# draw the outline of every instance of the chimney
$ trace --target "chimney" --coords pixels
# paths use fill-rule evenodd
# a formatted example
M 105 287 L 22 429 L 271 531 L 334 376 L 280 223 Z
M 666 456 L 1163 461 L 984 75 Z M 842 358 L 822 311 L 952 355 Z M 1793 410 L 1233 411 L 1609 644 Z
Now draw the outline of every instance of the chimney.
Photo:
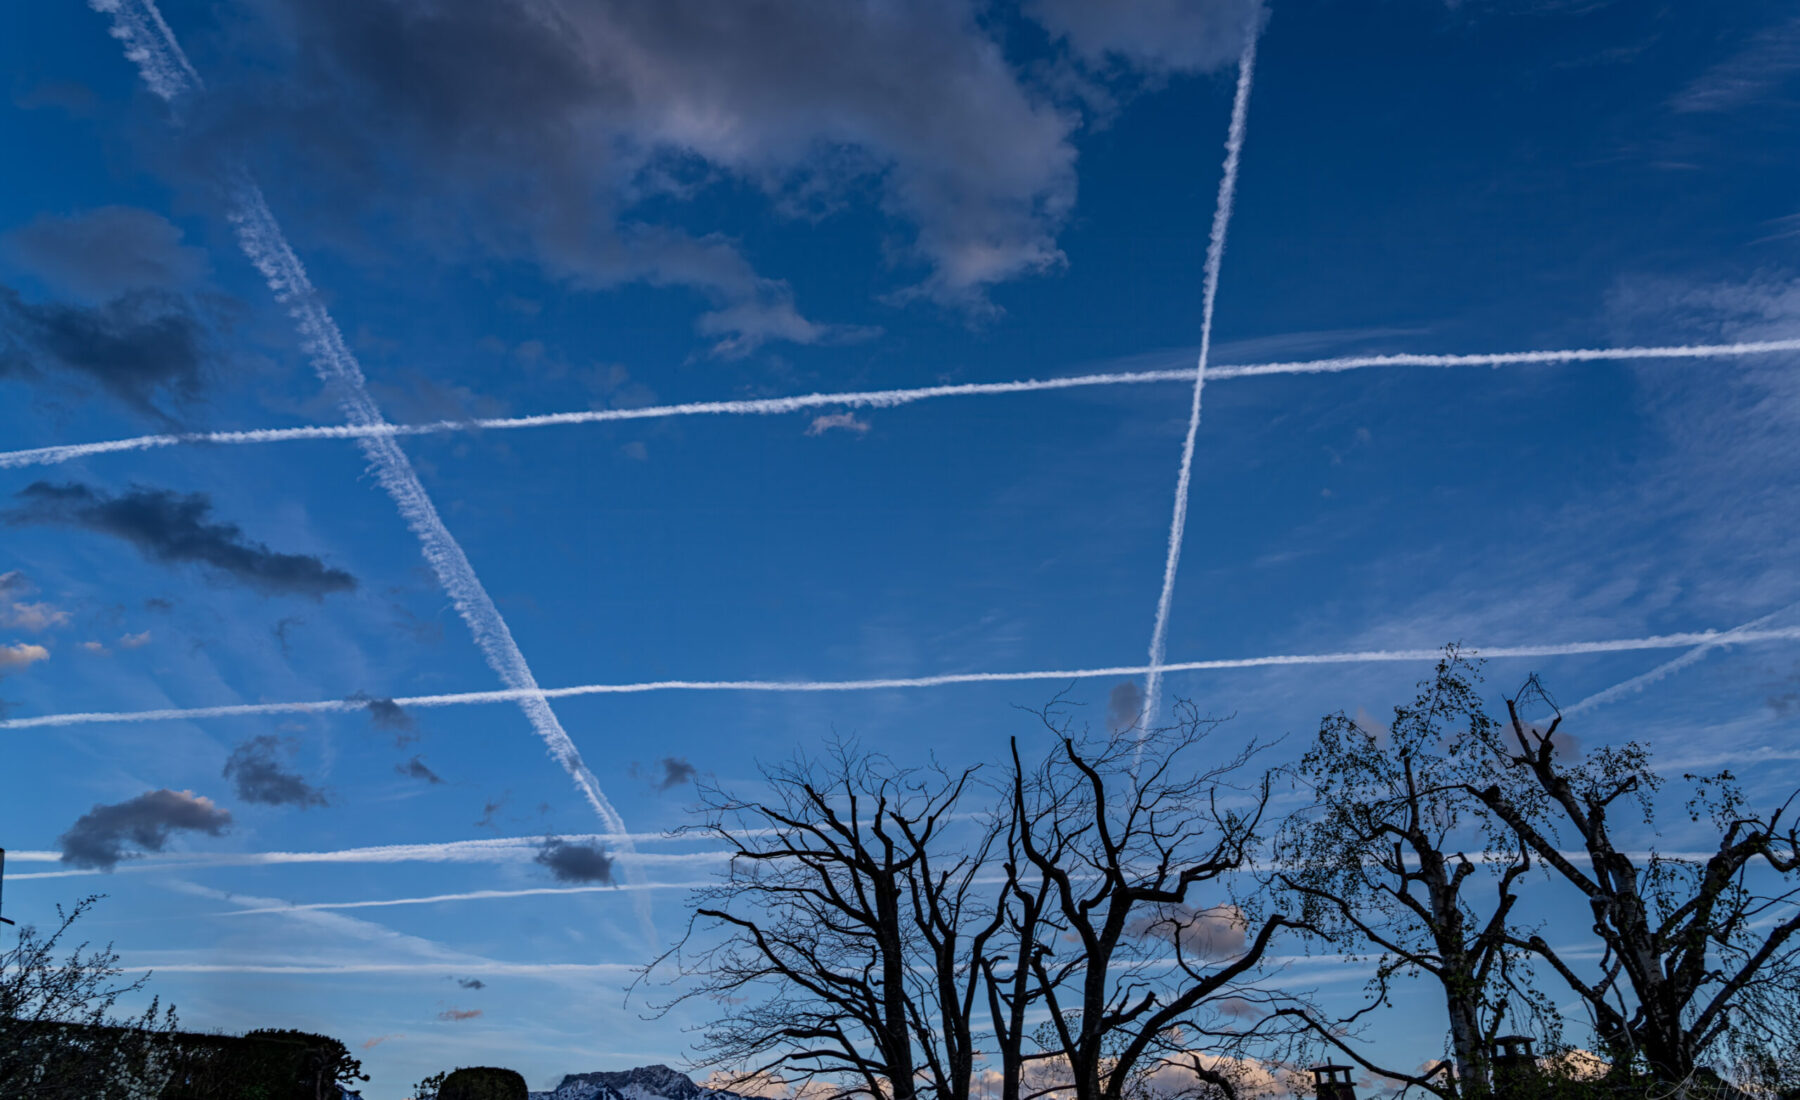
M 1491 1059 L 1494 1093 L 1498 1100 L 1521 1100 L 1534 1092 L 1539 1078 L 1537 1061 L 1532 1050 L 1533 1038 L 1515 1035 L 1494 1038 Z
M 1312 1067 L 1311 1072 L 1313 1076 L 1317 1100 L 1356 1100 L 1355 1088 L 1351 1080 L 1352 1067 L 1339 1065 L 1323 1065 Z

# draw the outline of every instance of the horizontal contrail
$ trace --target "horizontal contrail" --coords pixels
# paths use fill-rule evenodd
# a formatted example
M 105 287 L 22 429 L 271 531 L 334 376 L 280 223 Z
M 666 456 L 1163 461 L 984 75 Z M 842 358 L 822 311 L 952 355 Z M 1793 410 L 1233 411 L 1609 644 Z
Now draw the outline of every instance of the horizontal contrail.
M 529 840 L 467 841 L 432 844 L 402 845 L 316 852 L 180 853 L 123 862 L 113 869 L 75 868 L 8 875 L 12 881 L 134 872 L 151 872 L 253 866 L 322 864 L 388 864 L 406 862 L 460 863 L 527 863 L 536 859 L 544 843 L 542 837 Z M 616 834 L 593 834 L 584 836 L 560 835 L 556 839 L 571 843 L 607 845 L 609 858 L 635 867 L 676 866 L 724 863 L 733 854 L 727 850 L 646 853 L 611 847 L 621 842 Z M 53 851 L 8 853 L 15 862 L 60 862 L 61 853 Z M 651 834 L 629 834 L 634 840 L 667 838 Z
M 514 977 L 555 977 L 583 975 L 631 977 L 643 969 L 639 964 L 579 963 L 490 963 L 449 961 L 428 963 L 364 963 L 313 965 L 212 963 L 208 964 L 162 964 L 133 962 L 124 968 L 132 970 L 147 969 L 159 974 L 183 973 L 210 974 L 242 973 L 247 974 L 293 975 L 409 974 L 414 973 L 441 974 L 453 970 L 459 974 Z
M 968 684 L 1137 677 L 1150 672 L 1148 665 L 1003 672 L 970 672 L 918 677 L 844 680 L 668 680 L 588 685 L 530 690 L 508 689 L 395 698 L 393 702 L 404 707 L 433 707 L 514 702 L 526 697 L 558 698 L 671 691 L 828 693 L 935 687 Z M 1464 647 L 1472 655 L 1493 659 L 1570 656 L 1800 639 L 1800 626 L 1756 630 L 1706 631 L 1595 641 L 1490 647 Z M 280 714 L 349 712 L 365 709 L 366 700 L 344 699 L 245 704 L 122 712 L 65 713 L 0 720 L 0 730 L 93 724 L 206 719 Z M 1167 673 L 1279 667 L 1437 660 L 1442 654 L 1441 647 L 1277 655 L 1166 663 L 1160 666 Z
M 505 890 L 493 889 L 423 896 L 340 902 L 298 903 L 221 911 L 217 916 L 239 916 L 309 911 L 396 907 L 466 901 L 595 893 L 613 893 L 621 891 L 664 889 L 694 889 L 720 885 L 714 880 L 693 882 L 652 882 L 562 887 L 542 887 Z
M 1001 395 L 1116 385 L 1193 382 L 1193 368 L 1100 373 L 1054 378 L 804 395 L 763 399 L 710 401 L 616 409 L 576 411 L 507 418 L 478 418 L 407 424 L 378 423 L 164 434 L 0 452 L 0 469 L 52 465 L 82 458 L 182 445 L 233 445 L 425 435 L 482 430 L 506 430 L 707 415 L 779 415 L 826 407 L 887 408 L 940 398 Z M 1208 367 L 1209 382 L 1280 375 L 1324 374 L 1383 367 L 1449 368 L 1653 359 L 1710 359 L 1800 351 L 1800 339 L 1740 343 L 1466 354 L 1403 354 L 1352 356 L 1314 360 Z

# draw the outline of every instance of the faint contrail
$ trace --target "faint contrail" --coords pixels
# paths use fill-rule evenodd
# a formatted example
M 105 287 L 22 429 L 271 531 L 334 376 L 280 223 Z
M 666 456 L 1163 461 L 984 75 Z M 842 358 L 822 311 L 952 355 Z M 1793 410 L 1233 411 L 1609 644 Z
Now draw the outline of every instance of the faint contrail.
M 1143 709 L 1136 723 L 1140 733 L 1154 723 L 1162 684 L 1161 668 L 1166 655 L 1167 628 L 1187 520 L 1192 464 L 1200 422 L 1222 259 L 1233 205 L 1247 122 L 1248 101 L 1253 81 L 1257 28 L 1253 22 L 1241 57 L 1226 143 L 1226 153 L 1204 265 L 1200 346 L 1194 371 L 1190 415 L 1181 453 L 1165 565 L 1149 648 Z
M 226 910 L 213 915 L 236 916 L 291 913 L 301 911 L 328 911 L 354 909 L 396 907 L 466 901 L 593 893 L 610 893 L 623 890 L 694 889 L 717 886 L 717 879 L 694 882 L 648 882 L 633 884 L 522 888 L 506 890 L 492 889 L 423 896 L 340 902 L 315 902 Z
M 780 415 L 826 407 L 889 408 L 932 399 L 1016 394 L 1115 385 L 1191 382 L 1196 373 L 1190 368 L 1098 373 L 1051 378 L 834 393 L 819 393 L 767 399 L 706 401 L 622 409 L 586 410 L 515 417 L 442 420 L 415 424 L 323 425 L 285 428 L 160 434 L 81 444 L 67 444 L 0 452 L 0 469 L 50 465 L 83 458 L 181 445 L 231 445 L 423 435 L 486 430 L 509 430 L 707 415 Z M 1712 345 L 1687 345 L 1460 354 L 1403 353 L 1208 367 L 1208 383 L 1255 377 L 1333 373 L 1372 368 L 1403 367 L 1452 368 L 1656 359 L 1711 359 L 1800 351 L 1800 338 Z
M 671 691 L 834 693 L 992 683 L 1136 677 L 1150 672 L 1148 665 L 1028 671 L 951 673 L 933 676 L 826 681 L 732 680 L 668 680 L 586 685 L 525 691 L 509 689 L 394 698 L 402 707 L 434 707 L 513 702 L 526 697 L 558 698 Z M 1752 630 L 1706 631 L 1598 641 L 1489 647 L 1466 646 L 1465 652 L 1489 659 L 1549 657 L 1694 647 L 1709 644 L 1743 644 L 1800 639 L 1800 626 Z M 357 700 L 315 700 L 121 712 L 66 713 L 0 720 L 0 730 L 297 713 L 349 712 L 363 709 L 367 703 Z M 1274 655 L 1165 663 L 1159 667 L 1165 672 L 1210 671 L 1274 667 L 1425 661 L 1441 658 L 1442 649 L 1427 648 Z
M 1560 711 L 1567 716 L 1616 701 L 1628 695 L 1642 691 L 1647 686 L 1700 661 L 1714 650 L 1732 644 L 1748 632 L 1758 630 L 1770 622 L 1792 611 L 1797 605 L 1790 606 L 1755 619 L 1703 643 L 1686 653 L 1661 664 L 1650 670 L 1584 698 Z
M 343 864 L 389 864 L 407 862 L 448 863 L 531 863 L 543 848 L 545 837 L 382 846 L 318 852 L 163 853 L 126 861 L 111 869 L 67 868 L 51 871 L 16 873 L 8 877 L 15 880 L 58 878 L 133 872 L 146 873 L 245 866 Z M 727 861 L 732 853 L 723 849 L 668 853 L 650 853 L 620 849 L 608 854 L 620 862 L 642 867 L 717 864 Z M 612 834 L 560 834 L 555 838 L 570 843 L 618 845 L 618 837 Z M 59 862 L 63 855 L 56 851 L 9 852 L 15 862 Z M 630 838 L 637 841 L 678 839 L 651 834 L 637 834 Z
M 442 520 L 392 433 L 359 439 L 369 465 L 421 543 L 425 557 L 472 632 L 489 665 L 517 695 L 516 701 L 554 758 L 566 770 L 613 837 L 626 837 L 627 830 L 541 693 L 523 655 L 463 551 Z M 387 426 L 367 387 L 360 365 L 314 288 L 256 184 L 244 172 L 231 188 L 234 207 L 230 216 L 243 249 L 295 322 L 305 351 L 351 425 L 374 428 Z M 127 55 L 137 63 L 152 91 L 168 101 L 200 88 L 199 78 L 151 0 L 97 0 L 95 7 L 114 16 L 114 34 L 126 43 Z M 647 902 L 638 910 L 648 936 L 655 939 Z M 614 841 L 622 850 L 630 851 L 629 840 Z

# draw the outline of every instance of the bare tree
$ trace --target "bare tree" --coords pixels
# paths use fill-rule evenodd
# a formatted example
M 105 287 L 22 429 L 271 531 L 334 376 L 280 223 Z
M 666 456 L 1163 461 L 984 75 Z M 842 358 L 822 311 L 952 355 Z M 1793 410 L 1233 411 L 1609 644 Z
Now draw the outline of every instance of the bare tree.
M 1516 843 L 1492 849 L 1474 817 L 1482 812 L 1456 787 L 1463 774 L 1456 754 L 1488 737 L 1494 725 L 1479 699 L 1479 671 L 1452 645 L 1410 705 L 1396 706 L 1390 727 L 1372 729 L 1340 712 L 1327 717 L 1296 772 L 1313 797 L 1311 806 L 1288 817 L 1278 834 L 1271 886 L 1294 899 L 1299 914 L 1332 948 L 1376 957 L 1367 1001 L 1346 1015 L 1327 1018 L 1304 1006 L 1280 1010 L 1304 1020 L 1320 1039 L 1375 1074 L 1446 1097 L 1484 1095 L 1491 1087 L 1488 1053 L 1517 995 L 1532 997 L 1508 940 L 1518 881 L 1531 865 L 1529 852 Z M 1395 979 L 1421 974 L 1437 985 L 1446 1010 L 1451 1061 L 1423 1071 L 1378 1065 L 1354 1037 L 1373 1012 L 1389 1007 Z
M 1230 877 L 1247 870 L 1269 799 L 1269 779 L 1247 775 L 1260 745 L 1253 740 L 1235 751 L 1216 752 L 1213 736 L 1221 724 L 1183 703 L 1173 726 L 1132 736 L 1098 740 L 1075 732 L 1065 714 L 1053 709 L 1039 715 L 1055 742 L 1042 762 L 1029 767 L 1012 741 L 1012 797 L 1018 844 L 1033 877 L 1048 885 L 1028 957 L 1049 1022 L 1040 1040 L 1065 1068 L 1076 1100 L 1121 1100 L 1156 1069 L 1180 1063 L 1230 1096 L 1236 1090 L 1233 1077 L 1187 1056 L 1196 1043 L 1212 1046 L 1242 1038 L 1244 1029 L 1221 1005 L 1258 995 L 1250 984 L 1276 932 L 1292 923 L 1278 914 L 1256 922 L 1229 900 Z
M 689 828 L 726 844 L 734 857 L 721 883 L 698 892 L 696 913 L 683 940 L 646 970 L 646 979 L 666 970 L 687 987 L 657 1011 L 697 998 L 714 1001 L 724 1012 L 701 1030 L 703 1064 L 725 1069 L 742 1082 L 772 1076 L 794 1083 L 826 1082 L 835 1096 L 906 1100 L 924 1091 L 943 1100 L 968 1100 L 976 1058 L 974 1024 L 986 943 L 1005 922 L 979 887 L 995 832 L 957 812 L 977 770 L 906 769 L 881 756 L 838 744 L 824 759 L 800 759 L 764 770 L 767 797 L 747 800 L 711 786 L 701 788 L 703 823 Z
M 176 1023 L 173 1007 L 162 1009 L 155 998 L 137 1017 L 120 1019 L 113 1014 L 120 999 L 142 991 L 150 975 L 126 981 L 113 946 L 91 949 L 85 941 L 60 955 L 71 928 L 100 900 L 90 895 L 67 910 L 57 907 L 58 924 L 46 934 L 31 926 L 21 927 L 14 948 L 0 954 L 0 1096 L 29 1096 L 46 1100 L 111 1100 L 159 1088 Z
M 1749 811 L 1731 774 L 1686 777 L 1692 793 L 1686 807 L 1694 823 L 1707 822 L 1718 839 L 1710 853 L 1700 857 L 1633 852 L 1616 837 L 1614 811 L 1636 805 L 1646 826 L 1653 825 L 1653 796 L 1663 784 L 1637 742 L 1594 750 L 1577 762 L 1558 735 L 1563 718 L 1534 676 L 1507 703 L 1510 730 L 1493 729 L 1480 738 L 1494 778 L 1463 787 L 1505 827 L 1504 845 L 1520 844 L 1586 900 L 1604 951 L 1596 964 L 1585 967 L 1579 954 L 1534 935 L 1514 941 L 1542 959 L 1580 997 L 1616 1067 L 1639 1067 L 1666 1081 L 1684 1084 L 1754 1002 L 1752 995 L 1775 973 L 1794 974 L 1796 933 L 1800 931 L 1800 835 L 1789 814 L 1794 799 L 1766 814 Z M 1554 715 L 1542 729 L 1520 718 L 1521 705 L 1546 704 Z

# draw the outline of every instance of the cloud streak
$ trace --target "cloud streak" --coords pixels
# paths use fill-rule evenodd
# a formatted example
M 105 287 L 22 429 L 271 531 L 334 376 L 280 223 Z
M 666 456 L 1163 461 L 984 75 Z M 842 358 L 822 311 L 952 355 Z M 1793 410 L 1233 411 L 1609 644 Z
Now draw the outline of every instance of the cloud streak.
M 359 441 L 370 467 L 421 544 L 425 557 L 472 632 L 487 661 L 508 688 L 520 692 L 516 701 L 556 762 L 564 768 L 610 834 L 626 835 L 625 826 L 548 704 L 505 621 L 475 573 L 462 548 L 448 530 L 394 436 L 370 436 Z M 384 427 L 386 422 L 369 392 L 359 363 L 316 291 L 259 189 L 245 172 L 231 186 L 233 206 L 230 216 L 242 248 L 294 322 L 316 373 L 335 395 L 347 422 L 360 427 Z M 151 0 L 93 0 L 97 9 L 112 15 L 114 32 L 154 93 L 171 102 L 201 87 L 200 79 Z M 648 938 L 655 939 L 647 905 L 638 912 Z
M 394 702 L 409 707 L 438 707 L 516 702 L 525 696 L 555 699 L 595 695 L 638 694 L 664 691 L 826 693 L 922 688 L 967 684 L 1114 678 L 1147 675 L 1148 664 L 1067 669 L 954 673 L 928 676 L 839 680 L 671 680 L 591 684 L 524 691 L 513 689 L 399 697 Z M 1489 659 L 1571 656 L 1681 648 L 1713 644 L 1747 644 L 1800 640 L 1800 626 L 1754 630 L 1704 631 L 1575 642 L 1463 647 L 1467 653 Z M 292 713 L 338 713 L 359 710 L 365 705 L 357 700 L 315 700 L 121 712 L 82 712 L 0 719 L 0 729 L 25 729 L 128 722 L 195 720 Z M 1227 658 L 1165 663 L 1159 667 L 1166 673 L 1345 664 L 1434 661 L 1441 656 L 1441 646 L 1426 648 L 1348 651 Z
M 1180 459 L 1164 571 L 1148 651 L 1149 664 L 1140 727 L 1146 728 L 1154 722 L 1162 685 L 1161 666 L 1166 657 L 1167 629 L 1188 515 L 1192 465 L 1200 423 L 1222 260 L 1233 206 L 1247 123 L 1248 102 L 1253 82 L 1257 37 L 1255 24 L 1250 25 L 1241 59 L 1226 144 L 1226 153 L 1204 267 L 1200 347 L 1194 371 L 1190 414 Z
M 782 415 L 838 406 L 849 408 L 890 408 L 935 399 L 1019 394 L 1116 385 L 1192 383 L 1196 372 L 1191 368 L 1125 372 L 1106 372 L 1050 378 L 833 393 L 818 393 L 766 399 L 724 400 L 629 408 L 574 411 L 505 418 L 477 418 L 408 424 L 378 423 L 206 432 L 171 433 L 0 452 L 0 469 L 54 465 L 78 459 L 186 445 L 223 446 L 399 437 L 491 430 L 514 430 L 694 416 Z M 1246 378 L 1341 373 L 1355 370 L 1412 367 L 1444 369 L 1656 360 L 1689 361 L 1723 359 L 1800 351 L 1800 338 L 1735 343 L 1537 350 L 1464 354 L 1402 353 L 1208 367 L 1207 380 L 1212 384 Z
M 50 484 L 39 480 L 16 494 L 22 505 L 4 516 L 9 524 L 58 524 L 86 529 L 128 541 L 147 559 L 161 563 L 196 563 L 216 574 L 268 594 L 301 595 L 321 600 L 326 594 L 356 589 L 357 581 L 348 571 L 328 566 L 316 555 L 279 552 L 247 538 L 236 524 L 212 521 L 212 499 L 205 493 L 182 494 L 138 485 L 117 496 L 81 483 Z

